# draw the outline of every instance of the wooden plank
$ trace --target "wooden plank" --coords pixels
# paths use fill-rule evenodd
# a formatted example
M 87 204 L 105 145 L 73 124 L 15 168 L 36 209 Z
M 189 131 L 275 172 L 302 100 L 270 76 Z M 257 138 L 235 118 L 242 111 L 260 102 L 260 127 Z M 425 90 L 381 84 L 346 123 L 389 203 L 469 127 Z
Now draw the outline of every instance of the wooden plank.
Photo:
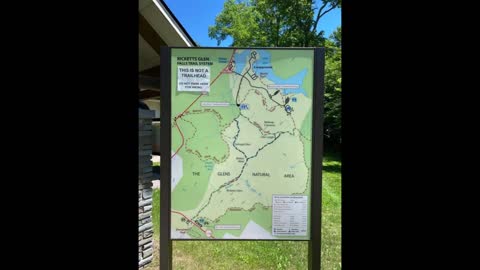
M 160 48 L 163 46 L 167 46 L 167 45 L 161 38 L 158 34 L 148 22 L 140 12 L 139 13 L 139 33 L 143 38 L 155 51 L 159 56 L 160 54 Z
M 149 90 L 143 90 L 139 92 L 139 99 L 142 100 L 150 99 L 160 97 L 160 91 L 158 90 L 153 90 L 147 89 Z
M 150 135 L 146 136 L 138 137 L 138 144 L 143 145 L 151 144 L 149 145 L 151 145 L 153 141 L 152 135 Z
M 145 144 L 139 145 L 139 151 L 141 150 L 153 150 L 151 142 L 150 144 Z M 152 152 L 152 154 L 154 154 L 153 151 Z
M 140 151 L 139 152 L 139 156 L 150 156 L 152 155 L 152 151 L 150 150 L 142 150 Z
M 160 66 L 154 66 L 156 67 L 152 67 L 152 68 L 141 71 L 140 74 L 143 75 L 154 77 L 160 76 Z
M 152 136 L 153 132 L 152 134 L 152 131 L 139 131 L 139 136 L 141 137 Z
M 155 115 L 155 111 L 151 110 L 147 110 L 139 109 L 139 118 L 142 119 L 153 119 Z
M 157 76 L 151 76 L 139 74 L 139 87 L 145 89 L 154 90 L 158 91 L 157 92 L 159 96 L 160 86 L 160 78 Z
M 152 129 L 152 124 L 150 123 L 147 124 L 143 123 L 139 123 L 139 131 L 151 131 Z

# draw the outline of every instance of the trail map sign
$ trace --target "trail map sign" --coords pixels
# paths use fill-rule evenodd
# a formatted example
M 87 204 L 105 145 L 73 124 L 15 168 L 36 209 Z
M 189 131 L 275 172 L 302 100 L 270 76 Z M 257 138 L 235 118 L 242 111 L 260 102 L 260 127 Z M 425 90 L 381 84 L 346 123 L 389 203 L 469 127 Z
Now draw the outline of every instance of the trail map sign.
M 162 141 L 161 242 L 170 246 L 171 240 L 223 240 L 227 239 L 254 240 L 302 240 L 319 241 L 310 248 L 320 256 L 321 177 L 323 69 L 323 49 L 303 48 L 162 48 L 161 62 L 162 100 Z

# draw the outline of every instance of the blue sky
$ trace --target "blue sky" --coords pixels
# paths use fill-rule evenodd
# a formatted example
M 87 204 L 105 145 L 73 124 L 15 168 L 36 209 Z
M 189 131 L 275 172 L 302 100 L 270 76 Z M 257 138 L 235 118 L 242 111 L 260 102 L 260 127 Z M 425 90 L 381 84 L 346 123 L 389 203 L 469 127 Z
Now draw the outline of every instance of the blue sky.
M 164 1 L 193 39 L 202 46 L 217 47 L 217 41 L 213 40 L 208 37 L 208 27 L 214 24 L 216 15 L 220 13 L 223 8 L 224 0 L 206 0 L 202 1 L 194 0 L 164 0 Z M 324 30 L 326 38 L 339 26 L 341 25 L 341 9 L 334 9 L 324 16 L 320 21 L 317 30 Z M 219 45 L 223 47 L 229 46 L 232 42 L 232 39 L 229 37 Z M 316 1 L 320 3 L 322 1 Z

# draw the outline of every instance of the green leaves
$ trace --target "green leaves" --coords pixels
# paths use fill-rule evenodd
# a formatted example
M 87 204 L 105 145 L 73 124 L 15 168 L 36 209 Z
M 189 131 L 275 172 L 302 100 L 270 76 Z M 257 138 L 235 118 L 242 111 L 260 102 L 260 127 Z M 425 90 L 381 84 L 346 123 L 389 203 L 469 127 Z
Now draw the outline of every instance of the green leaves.
M 341 1 L 337 0 L 323 0 L 320 8 L 316 8 L 314 0 L 284 0 L 280 1 L 272 0 L 246 0 L 240 1 L 226 0 L 222 11 L 216 18 L 215 25 L 209 27 L 209 37 L 217 40 L 218 46 L 230 35 L 234 41 L 230 46 L 251 47 L 257 46 L 268 47 L 301 47 L 318 46 L 324 42 L 323 31 L 317 31 L 318 21 L 327 13 L 341 5 Z
M 217 40 L 218 45 L 229 36 L 233 37 L 234 43 L 230 46 L 245 46 L 245 44 L 255 44 L 249 46 L 255 46 L 256 40 L 260 39 L 258 35 L 259 31 L 258 23 L 255 23 L 260 19 L 258 13 L 253 6 L 247 4 L 249 2 L 241 2 L 237 3 L 233 0 L 227 0 L 224 5 L 224 8 L 220 14 L 215 18 L 215 25 L 209 27 L 209 37 Z
M 333 32 L 326 44 L 325 81 L 325 94 L 324 113 L 325 119 L 324 123 L 325 137 L 327 143 L 341 144 L 341 93 L 342 89 L 341 70 L 341 61 L 342 57 L 341 48 L 341 26 L 337 30 Z

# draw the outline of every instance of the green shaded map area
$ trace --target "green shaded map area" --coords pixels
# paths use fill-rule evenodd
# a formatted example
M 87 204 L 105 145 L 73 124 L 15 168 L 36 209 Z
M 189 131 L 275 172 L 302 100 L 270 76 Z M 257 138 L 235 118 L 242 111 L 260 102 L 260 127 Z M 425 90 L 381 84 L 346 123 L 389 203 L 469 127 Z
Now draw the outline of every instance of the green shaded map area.
M 171 233 L 172 239 L 190 238 L 203 239 L 229 238 L 252 239 L 309 239 L 310 231 L 309 222 L 305 222 L 306 232 L 295 232 L 294 227 L 283 235 L 279 234 L 275 226 L 286 221 L 271 210 L 275 208 L 274 196 L 298 196 L 301 200 L 305 195 L 310 206 L 310 188 L 313 82 L 313 50 L 245 49 L 188 49 L 174 48 L 171 57 L 172 105 L 171 109 L 172 161 L 172 194 Z M 187 76 L 178 74 L 179 66 L 181 71 L 190 68 L 209 71 L 209 87 L 194 91 L 178 91 L 177 82 Z M 302 220 L 310 221 L 309 209 L 302 208 L 292 201 L 288 207 L 297 207 L 296 213 L 308 213 Z

